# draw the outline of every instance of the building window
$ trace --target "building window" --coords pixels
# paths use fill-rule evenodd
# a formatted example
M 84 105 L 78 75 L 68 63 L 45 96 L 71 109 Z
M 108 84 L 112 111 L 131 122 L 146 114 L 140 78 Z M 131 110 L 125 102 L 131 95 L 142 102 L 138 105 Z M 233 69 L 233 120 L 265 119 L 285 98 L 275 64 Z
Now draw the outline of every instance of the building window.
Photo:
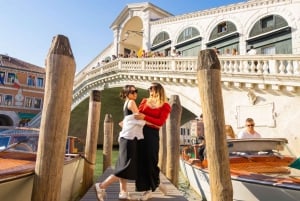
M 266 47 L 262 48 L 262 54 L 271 55 L 272 55 L 276 54 L 276 50 L 275 46 L 268 46 L 270 47 Z
M 200 35 L 200 33 L 196 28 L 192 27 L 187 27 L 189 28 L 184 29 L 180 34 L 177 40 L 177 43 L 180 43 L 188 40 L 192 38 L 196 37 Z
M 227 23 L 225 22 L 221 22 L 223 23 L 218 24 L 218 33 L 222 33 L 227 31 Z
M 25 103 L 25 107 L 30 108 L 32 107 L 33 103 L 33 98 L 27 97 L 26 96 Z
M 164 31 L 162 32 L 161 32 L 157 35 L 153 41 L 152 46 L 154 46 L 163 42 L 169 39 L 170 38 L 168 33 Z
M 5 95 L 4 105 L 9 106 L 11 106 L 13 102 L 13 98 L 12 95 Z
M 5 81 L 5 72 L 1 71 L 0 72 L 0 84 L 4 85 Z
M 0 94 L 0 106 L 2 104 L 3 98 L 3 94 Z
M 37 87 L 43 88 L 44 86 L 44 79 L 39 77 L 37 79 Z
M 40 98 L 36 98 L 34 102 L 34 108 L 39 109 L 41 108 L 41 99 Z
M 15 73 L 8 73 L 7 82 L 13 84 L 16 76 Z
M 27 85 L 30 86 L 35 86 L 35 76 L 31 75 L 30 74 L 27 78 Z
M 268 16 L 262 19 L 261 20 L 261 26 L 262 30 L 272 28 L 274 27 L 274 16 L 272 15 L 270 16 Z

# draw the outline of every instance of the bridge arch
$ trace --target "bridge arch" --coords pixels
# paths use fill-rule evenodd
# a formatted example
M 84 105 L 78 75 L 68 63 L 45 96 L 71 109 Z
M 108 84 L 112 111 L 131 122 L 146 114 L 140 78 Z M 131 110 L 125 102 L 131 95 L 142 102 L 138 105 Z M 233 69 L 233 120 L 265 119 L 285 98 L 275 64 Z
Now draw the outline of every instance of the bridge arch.
M 122 30 L 120 43 L 119 41 L 120 48 L 119 53 L 122 53 L 126 58 L 126 55 L 130 56 L 130 55 L 134 50 L 136 53 L 142 48 L 143 40 L 143 22 L 141 18 L 137 16 L 133 16 L 135 17 L 130 18 L 125 24 Z
M 15 112 L 9 111 L 0 111 L 0 126 L 18 126 L 19 121 L 19 117 L 18 116 Z

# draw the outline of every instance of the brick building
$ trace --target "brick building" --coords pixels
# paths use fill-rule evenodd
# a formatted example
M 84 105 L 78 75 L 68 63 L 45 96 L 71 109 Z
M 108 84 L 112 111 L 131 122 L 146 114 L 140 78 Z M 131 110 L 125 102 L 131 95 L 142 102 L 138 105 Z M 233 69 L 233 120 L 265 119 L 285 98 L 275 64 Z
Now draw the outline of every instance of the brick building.
M 23 126 L 38 113 L 42 111 L 44 93 L 45 79 L 45 69 L 9 56 L 0 54 L 0 126 Z

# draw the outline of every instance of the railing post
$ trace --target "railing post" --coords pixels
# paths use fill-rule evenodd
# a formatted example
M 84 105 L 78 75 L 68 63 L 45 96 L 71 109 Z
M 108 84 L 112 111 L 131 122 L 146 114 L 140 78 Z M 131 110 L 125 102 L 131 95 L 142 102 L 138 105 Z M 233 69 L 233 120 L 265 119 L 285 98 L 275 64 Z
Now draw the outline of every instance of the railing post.
M 177 60 L 173 59 L 171 61 L 171 67 L 172 71 L 176 71 L 176 61 Z
M 120 58 L 118 61 L 118 69 L 121 70 L 122 68 L 122 60 Z
M 141 63 L 141 70 L 145 70 L 146 65 L 146 61 L 143 59 Z
M 294 75 L 300 75 L 300 63 L 299 65 L 300 61 L 299 60 L 295 60 L 293 61 L 294 71 Z
M 269 62 L 269 68 L 270 74 L 271 74 L 275 75 L 279 73 L 277 64 L 275 59 L 270 59 Z

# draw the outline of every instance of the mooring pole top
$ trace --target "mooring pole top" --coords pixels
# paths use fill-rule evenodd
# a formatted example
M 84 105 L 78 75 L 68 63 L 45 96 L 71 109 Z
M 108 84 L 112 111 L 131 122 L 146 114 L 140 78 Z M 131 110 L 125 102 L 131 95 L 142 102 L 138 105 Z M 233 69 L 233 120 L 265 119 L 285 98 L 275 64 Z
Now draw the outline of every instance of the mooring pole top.
M 74 58 L 69 40 L 66 36 L 62 35 L 56 35 L 58 36 L 54 36 L 52 42 L 49 52 L 49 54 L 58 54 L 68 56 Z
M 213 69 L 220 70 L 220 66 L 221 66 L 217 55 L 215 51 L 216 50 L 210 49 L 200 50 L 198 57 L 198 66 L 197 70 L 211 70 Z

